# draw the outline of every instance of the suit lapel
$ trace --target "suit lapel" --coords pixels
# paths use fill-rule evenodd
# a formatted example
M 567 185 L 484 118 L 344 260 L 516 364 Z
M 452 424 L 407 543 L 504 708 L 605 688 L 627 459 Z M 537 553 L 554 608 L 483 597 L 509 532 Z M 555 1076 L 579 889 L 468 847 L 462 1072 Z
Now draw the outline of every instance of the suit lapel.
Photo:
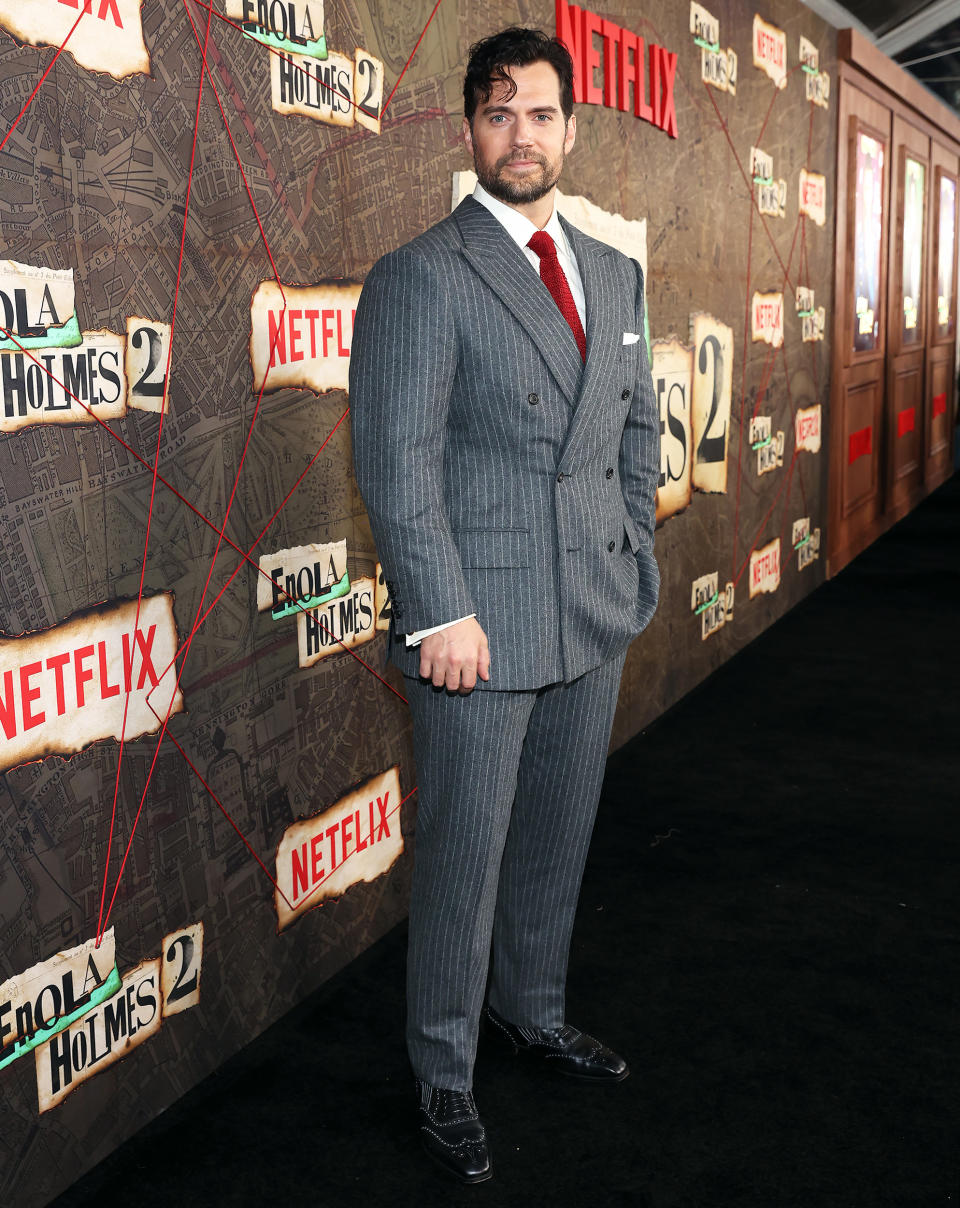
M 585 434 L 591 431 L 598 412 L 608 400 L 605 392 L 609 382 L 614 379 L 622 334 L 619 321 L 619 296 L 605 246 L 587 237 L 561 217 L 561 223 L 575 255 L 584 288 L 586 316 L 586 361 L 580 381 L 575 410 L 564 445 L 563 455 L 567 454 Z
M 550 293 L 520 249 L 490 212 L 469 196 L 458 206 L 453 215 L 462 236 L 464 255 L 478 275 L 487 283 L 525 329 L 540 352 L 558 385 L 572 406 L 576 404 L 584 375 L 583 364 L 573 335 Z

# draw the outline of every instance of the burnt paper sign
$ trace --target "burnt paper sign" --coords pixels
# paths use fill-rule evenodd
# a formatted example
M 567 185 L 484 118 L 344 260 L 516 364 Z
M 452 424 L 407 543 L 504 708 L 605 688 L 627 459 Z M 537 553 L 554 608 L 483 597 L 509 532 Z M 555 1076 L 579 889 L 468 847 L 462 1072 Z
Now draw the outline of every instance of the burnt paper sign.
M 162 1019 L 160 957 L 143 962 L 123 977 L 121 988 L 117 993 L 79 1021 L 36 1050 L 36 1063 L 39 1109 L 43 1113 L 58 1105 L 76 1088 L 129 1053 L 159 1031 Z
M 826 219 L 826 179 L 824 175 L 819 173 L 809 172 L 805 169 L 801 169 L 799 179 L 799 207 L 800 213 L 810 218 L 819 226 L 824 226 Z
M 784 335 L 783 293 L 765 293 L 755 292 L 752 297 L 751 314 L 751 332 L 753 342 L 765 342 L 776 348 L 782 347 Z
M 136 599 L 99 605 L 53 627 L 18 637 L 0 637 L 0 772 L 51 755 L 69 756 L 100 739 L 133 739 L 159 730 L 169 707 L 171 714 L 184 710 L 172 660 L 178 647 L 172 592 L 142 599 L 138 621 Z
M 40 1034 L 61 1030 L 67 1020 L 85 1013 L 85 1008 L 92 1010 L 96 1005 L 96 992 L 106 985 L 115 965 L 115 933 L 111 928 L 102 935 L 99 946 L 95 938 L 56 954 L 7 980 L 0 989 L 0 1067 L 29 1051 L 36 1044 Z
M 266 381 L 266 392 L 272 392 L 286 387 L 303 388 L 319 393 L 347 389 L 354 317 L 361 290 L 361 284 L 334 281 L 302 286 L 284 285 L 282 292 L 275 280 L 261 282 L 251 300 L 251 332 L 249 349 L 254 391 L 259 391 Z
M 762 593 L 771 593 L 779 589 L 781 570 L 781 539 L 778 537 L 761 548 L 752 551 L 749 560 L 749 595 L 751 599 Z
M 351 885 L 375 880 L 393 865 L 404 849 L 398 809 L 401 797 L 398 766 L 394 766 L 356 788 L 320 814 L 299 821 L 290 826 L 281 839 L 277 850 L 275 903 L 281 932 L 308 910 L 331 898 L 341 896 Z
M 166 322 L 131 316 L 126 320 L 126 351 L 124 368 L 127 385 L 129 407 L 159 414 L 167 405 L 164 400 L 169 398 L 167 369 L 170 353 L 171 325 Z
M 375 610 L 376 618 L 375 627 L 378 632 L 389 630 L 392 617 L 392 607 L 382 565 L 378 562 L 376 566 L 375 601 Z
M 727 488 L 727 457 L 731 408 L 734 342 L 732 328 L 709 315 L 699 314 L 692 317 L 693 361 L 692 398 L 692 431 L 693 453 L 692 484 L 696 490 L 713 493 L 725 493 Z
M 375 133 L 380 132 L 384 74 L 384 62 L 358 46 L 353 57 L 332 51 L 323 60 L 307 55 L 280 51 L 270 55 L 271 99 L 273 111 L 285 115 L 298 114 L 335 126 L 352 127 L 356 123 Z
M 321 0 L 226 0 L 226 16 L 243 26 L 245 32 L 266 46 L 321 58 L 327 57 L 324 33 L 324 6 Z
M 285 549 L 263 555 L 259 560 L 256 595 L 258 612 L 269 612 L 275 621 L 296 614 L 305 609 L 312 609 L 348 593 L 350 584 L 347 568 L 347 545 L 345 539 L 332 543 L 318 543 Z
M 82 342 L 76 347 L 55 347 L 31 353 L 19 352 L 0 352 L 0 432 L 15 432 L 37 424 L 76 425 L 121 418 L 127 414 L 127 391 L 124 373 L 125 338 L 110 331 L 82 332 Z
M 65 53 L 71 55 L 81 67 L 106 73 L 118 80 L 135 73 L 150 74 L 150 57 L 144 41 L 140 0 L 86 0 L 81 9 L 79 0 L 0 0 L 0 26 L 20 41 L 34 45 L 65 46 Z
M 0 352 L 51 347 L 74 347 L 82 341 L 75 309 L 74 269 L 56 269 L 25 264 L 9 259 L 0 261 L 0 321 L 3 329 L 0 333 Z
M 656 497 L 656 521 L 658 525 L 689 505 L 692 492 L 692 451 L 691 400 L 693 351 L 675 339 L 667 341 L 655 341 L 652 346 L 652 378 L 659 410 L 661 431 L 660 460 L 660 473 Z
M 780 90 L 786 86 L 786 36 L 783 30 L 765 21 L 758 15 L 754 15 L 752 45 L 754 66 L 765 72 Z
M 797 554 L 797 567 L 800 572 L 818 559 L 820 548 L 820 528 L 811 530 L 810 517 L 803 517 L 793 522 L 792 531 L 792 545 Z
M 347 594 L 306 612 L 297 609 L 299 667 L 304 668 L 312 666 L 327 656 L 358 647 L 371 641 L 378 633 L 375 584 L 372 578 L 360 578 L 352 583 Z
M 796 413 L 795 420 L 795 447 L 798 452 L 805 451 L 812 453 L 819 453 L 821 445 L 822 413 L 821 403 L 807 408 L 799 408 Z
M 164 1018 L 181 1012 L 199 1003 L 204 930 L 203 921 L 198 922 L 165 936 L 161 948 L 161 979 L 162 1013 Z

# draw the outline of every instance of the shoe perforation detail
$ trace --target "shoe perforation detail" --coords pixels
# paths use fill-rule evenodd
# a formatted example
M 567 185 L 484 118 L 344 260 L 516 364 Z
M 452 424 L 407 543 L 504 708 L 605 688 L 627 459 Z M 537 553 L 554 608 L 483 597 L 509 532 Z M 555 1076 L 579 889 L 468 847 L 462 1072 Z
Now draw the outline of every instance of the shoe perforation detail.
M 481 1124 L 481 1135 L 476 1138 L 465 1138 L 455 1142 L 451 1142 L 446 1140 L 439 1134 L 432 1129 L 422 1125 L 421 1131 L 432 1136 L 447 1149 L 454 1150 L 467 1149 L 471 1148 L 478 1149 L 486 1144 L 486 1133 Z

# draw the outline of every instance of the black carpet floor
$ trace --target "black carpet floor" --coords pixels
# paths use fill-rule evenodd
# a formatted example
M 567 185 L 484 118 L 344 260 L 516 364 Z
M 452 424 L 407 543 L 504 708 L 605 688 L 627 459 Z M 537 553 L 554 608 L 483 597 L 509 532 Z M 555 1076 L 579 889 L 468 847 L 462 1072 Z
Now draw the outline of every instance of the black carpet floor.
M 620 1086 L 584 1088 L 481 1049 L 474 1089 L 491 1138 L 495 1178 L 473 1189 L 450 1183 L 421 1156 L 412 1129 L 411 1086 L 402 1044 L 404 928 L 391 934 L 57 1201 L 59 1208 L 135 1202 L 138 1208 L 261 1205 L 630 1205 L 646 1208 L 953 1208 L 960 1206 L 960 951 L 960 756 L 958 750 L 960 547 L 960 480 L 955 476 L 902 523 L 611 759 L 580 907 L 571 964 L 567 1017 L 628 1055 L 634 1074 Z

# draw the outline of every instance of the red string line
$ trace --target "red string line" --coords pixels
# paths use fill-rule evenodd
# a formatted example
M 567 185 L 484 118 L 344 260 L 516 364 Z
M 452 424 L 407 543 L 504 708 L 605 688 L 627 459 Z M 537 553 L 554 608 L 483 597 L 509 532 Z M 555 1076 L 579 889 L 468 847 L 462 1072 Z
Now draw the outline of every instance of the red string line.
M 412 51 L 399 75 L 395 84 L 381 110 L 381 117 L 388 107 L 392 100 L 405 74 L 418 50 L 423 39 L 442 1 L 443 0 L 437 0 Z
M 184 207 L 184 212 L 166 363 L 166 370 L 152 474 L 151 492 L 147 518 L 134 627 L 134 635 L 138 631 L 157 482 L 157 477 L 162 435 L 167 408 L 175 326 L 183 264 L 188 217 L 190 204 L 204 82 L 204 69 L 211 22 L 208 16 L 196 106 L 194 127 Z M 97 942 L 98 947 L 110 913 L 109 908 L 105 920 L 103 912 L 115 824 L 126 729 L 131 691 L 129 686 L 125 698 L 110 828 L 108 839 L 98 919 Z M 118 876 L 118 886 L 130 847 L 129 842 Z M 110 908 L 116 896 L 116 886 Z M 156 754 L 151 769 L 156 762 Z

